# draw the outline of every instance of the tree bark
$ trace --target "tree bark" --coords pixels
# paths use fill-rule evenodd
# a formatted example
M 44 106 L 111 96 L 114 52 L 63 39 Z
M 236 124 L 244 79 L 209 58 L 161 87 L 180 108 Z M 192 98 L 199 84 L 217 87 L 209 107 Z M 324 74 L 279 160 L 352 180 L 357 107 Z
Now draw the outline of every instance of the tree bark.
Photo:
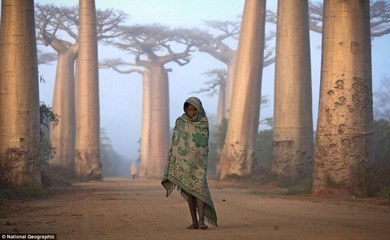
M 0 169 L 0 185 L 7 186 L 40 185 L 39 141 L 40 137 L 39 104 L 39 87 L 37 63 L 37 56 L 34 21 L 34 1 L 16 0 L 2 0 L 0 47 L 0 89 Z
M 218 103 L 217 110 L 217 126 L 220 127 L 224 119 L 226 119 L 225 111 L 226 109 L 226 83 L 221 83 L 219 87 Z
M 275 71 L 274 114 L 273 148 L 274 160 L 272 168 L 272 172 L 277 179 L 281 181 L 298 180 L 307 177 L 311 177 L 313 148 L 312 94 L 311 86 L 310 47 L 308 13 L 308 0 L 294 1 L 282 0 L 278 1 L 277 24 L 276 58 Z
M 80 35 L 79 39 L 78 76 L 76 83 L 76 143 L 75 151 L 76 157 L 75 161 L 76 167 L 76 176 L 82 179 L 102 179 L 102 174 L 99 156 L 100 127 L 99 114 L 99 97 L 98 60 L 96 25 L 96 12 L 94 0 L 79 0 L 80 12 Z
M 370 170 L 370 165 L 373 161 L 373 122 L 372 89 L 371 54 L 369 1 L 349 1 L 327 0 L 324 5 L 323 40 L 321 81 L 317 131 L 316 136 L 316 145 L 313 174 L 313 194 L 319 194 L 337 188 L 356 195 L 366 196 L 372 193 Z
M 232 54 L 228 61 L 226 64 L 227 66 L 227 81 L 225 86 L 226 90 L 225 99 L 226 97 L 225 103 L 225 107 L 224 118 L 228 119 L 231 106 L 232 97 L 233 93 L 235 79 L 236 67 L 236 54 Z
M 166 162 L 168 150 L 169 116 L 169 93 L 168 76 L 165 68 L 158 64 L 151 64 L 150 71 L 150 114 L 149 145 L 149 156 L 145 177 L 148 178 L 161 178 Z
M 229 120 L 224 147 L 221 154 L 220 169 L 221 173 L 219 178 L 224 179 L 232 175 L 241 176 L 251 175 L 255 161 L 255 146 L 258 128 L 260 106 L 261 78 L 263 59 L 266 4 L 266 1 L 260 0 L 246 0 L 244 10 L 238 46 L 235 80 L 231 105 L 231 110 L 229 114 Z
M 153 136 L 150 136 L 150 120 L 151 110 L 150 112 L 151 106 L 151 74 L 149 70 L 145 67 L 143 75 L 143 91 L 142 114 L 142 126 L 141 137 L 140 160 L 140 166 L 139 178 L 146 178 L 148 175 L 148 171 L 150 163 L 149 153 L 150 149 L 150 138 Z
M 59 121 L 57 125 L 51 129 L 50 134 L 52 145 L 55 150 L 55 155 L 50 161 L 50 165 L 62 171 L 65 176 L 70 177 L 74 176 L 75 160 L 75 128 L 76 124 L 75 113 L 75 73 L 74 69 L 75 61 L 78 51 L 78 44 L 72 45 L 68 48 L 62 48 L 62 51 L 58 51 L 58 57 L 56 77 L 52 105 L 53 112 L 59 115 Z

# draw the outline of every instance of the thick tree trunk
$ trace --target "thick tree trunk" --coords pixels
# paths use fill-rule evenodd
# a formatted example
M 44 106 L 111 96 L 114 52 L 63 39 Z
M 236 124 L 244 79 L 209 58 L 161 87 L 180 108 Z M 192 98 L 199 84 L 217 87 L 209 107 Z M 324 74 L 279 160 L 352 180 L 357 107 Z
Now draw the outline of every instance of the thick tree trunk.
M 150 130 L 151 98 L 151 73 L 146 67 L 143 74 L 143 91 L 142 114 L 142 123 L 141 136 L 140 159 L 140 166 L 139 178 L 146 178 L 148 175 L 148 170 L 150 167 L 150 160 L 149 156 L 150 148 L 150 138 L 154 136 L 150 136 Z
M 326 0 L 324 4 L 322 67 L 318 124 L 316 136 L 316 147 L 314 163 L 313 194 L 320 194 L 334 188 L 339 188 L 351 193 L 363 196 L 371 194 L 370 164 L 373 160 L 373 124 L 372 89 L 371 60 L 370 23 L 369 1 L 350 1 Z
M 1 57 L 0 64 L 0 154 L 0 185 L 7 186 L 40 185 L 39 140 L 39 130 L 40 126 L 39 115 L 39 96 L 36 43 L 35 37 L 34 16 L 34 1 L 16 0 L 2 0 L 0 47 L 0 53 Z
M 261 87 L 261 78 L 263 59 L 265 22 L 266 2 L 262 0 L 246 0 L 244 10 L 238 47 L 235 80 L 239 79 L 240 81 L 234 84 L 228 127 L 224 147 L 221 154 L 220 168 L 221 172 L 220 177 L 222 179 L 232 175 L 243 176 L 251 174 L 253 169 L 253 165 L 255 160 L 255 146 L 258 128 Z
M 149 156 L 145 177 L 148 178 L 161 178 L 166 162 L 168 150 L 169 116 L 169 92 L 168 77 L 166 71 L 163 66 L 156 64 L 150 68 L 150 101 L 150 118 L 149 141 Z
M 77 105 L 76 110 L 76 145 L 75 150 L 76 158 L 75 162 L 76 166 L 76 173 L 79 178 L 84 179 L 102 179 L 102 174 L 99 156 L 100 127 L 99 114 L 99 95 L 98 62 L 96 27 L 96 12 L 94 0 L 79 0 L 80 12 L 80 35 L 79 39 L 78 76 L 76 83 L 77 87 L 76 96 L 76 101 Z
M 308 14 L 308 0 L 294 1 L 285 1 L 278 1 L 277 30 L 276 53 L 275 78 L 274 111 L 274 130 L 273 145 L 274 161 L 272 169 L 274 176 L 281 181 L 296 180 L 311 176 L 313 148 L 313 132 L 312 109 L 310 48 Z
M 55 154 L 50 163 L 51 166 L 62 171 L 65 176 L 70 177 L 74 176 L 75 160 L 75 128 L 76 124 L 75 117 L 75 89 L 74 70 L 75 60 L 78 49 L 77 45 L 72 45 L 71 47 L 66 49 L 62 52 L 58 52 L 58 59 L 56 77 L 54 90 L 52 107 L 54 113 L 58 114 L 60 118 L 58 123 L 50 132 L 50 136 L 53 148 L 55 148 Z

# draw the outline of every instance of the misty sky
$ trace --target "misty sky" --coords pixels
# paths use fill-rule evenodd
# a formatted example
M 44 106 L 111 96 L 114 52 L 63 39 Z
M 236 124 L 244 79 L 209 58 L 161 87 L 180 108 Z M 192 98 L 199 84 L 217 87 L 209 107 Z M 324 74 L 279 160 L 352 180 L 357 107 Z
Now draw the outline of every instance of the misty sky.
M 101 69 L 99 73 L 100 86 L 101 128 L 104 128 L 115 150 L 126 158 L 134 161 L 138 156 L 139 143 L 141 127 L 142 85 L 140 74 L 122 75 L 111 70 Z M 122 10 L 130 16 L 128 24 L 146 24 L 157 23 L 174 27 L 204 27 L 203 20 L 237 20 L 237 16 L 242 15 L 244 0 L 127 0 L 96 0 L 96 9 L 103 9 L 112 8 Z M 189 64 L 181 67 L 176 64 L 167 64 L 166 67 L 174 70 L 169 74 L 170 94 L 170 124 L 172 128 L 177 117 L 183 113 L 182 106 L 185 99 L 194 94 L 190 93 L 205 87 L 204 82 L 209 80 L 203 73 L 210 69 L 226 67 L 221 63 L 204 53 L 194 53 Z M 390 35 L 373 40 L 372 44 L 373 48 L 372 57 L 374 92 L 379 88 L 381 80 L 386 76 L 390 78 L 390 61 L 387 56 L 390 52 Z M 319 90 L 320 68 L 320 57 L 321 35 L 316 33 L 311 33 L 312 83 L 313 91 L 313 112 L 314 124 L 316 125 Z M 40 83 L 40 100 L 51 106 L 56 63 L 50 65 L 39 65 L 39 71 L 47 83 Z M 274 64 L 264 69 L 263 74 L 262 94 L 268 96 L 269 100 L 268 106 L 261 109 L 260 118 L 271 117 L 273 113 L 273 96 Z M 211 122 L 215 119 L 217 107 L 217 96 L 211 97 L 204 94 L 196 94 L 202 101 Z M 99 45 L 99 60 L 106 58 L 116 58 L 120 57 L 130 62 L 134 58 L 118 50 Z M 73 6 L 78 5 L 78 0 L 35 0 L 35 3 Z M 267 7 L 276 11 L 276 0 L 267 0 Z M 38 46 L 43 51 L 53 51 L 50 47 Z M 269 27 L 265 31 L 275 31 L 275 28 Z

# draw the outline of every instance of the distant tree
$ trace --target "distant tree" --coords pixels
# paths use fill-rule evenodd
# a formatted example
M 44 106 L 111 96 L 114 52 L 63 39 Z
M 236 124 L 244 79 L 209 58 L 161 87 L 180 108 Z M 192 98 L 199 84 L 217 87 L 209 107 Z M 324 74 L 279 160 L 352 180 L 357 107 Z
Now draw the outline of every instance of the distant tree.
M 52 53 L 43 52 L 39 49 L 37 49 L 38 59 L 38 65 L 43 64 L 49 64 L 57 59 L 57 58 L 56 54 Z
M 213 95 L 218 95 L 217 121 L 216 123 L 218 127 L 219 126 L 221 125 L 225 115 L 224 112 L 225 112 L 226 100 L 226 87 L 227 75 L 227 71 L 224 69 L 218 68 L 220 69 L 213 69 L 209 70 L 204 73 L 207 77 L 211 78 L 211 80 L 205 83 L 207 87 L 193 92 L 196 93 L 204 93 L 211 97 L 215 96 Z
M 240 28 L 239 25 L 239 21 L 204 21 L 207 28 L 214 30 L 218 34 L 213 35 L 205 31 L 202 35 L 198 35 L 205 40 L 205 44 L 198 46 L 199 51 L 207 53 L 216 59 L 227 65 L 227 75 L 225 83 L 223 88 L 221 88 L 220 94 L 226 98 L 218 102 L 220 104 L 224 104 L 224 106 L 218 106 L 218 109 L 222 109 L 224 111 L 219 112 L 217 117 L 219 122 L 223 119 L 228 117 L 229 107 L 230 109 L 231 94 L 233 86 L 233 82 L 232 78 L 234 75 L 234 65 L 236 53 L 235 47 L 236 49 L 237 40 Z M 234 42 L 235 44 L 231 43 Z
M 204 73 L 205 75 L 211 78 L 211 80 L 205 82 L 206 87 L 194 92 L 192 93 L 203 93 L 208 96 L 211 97 L 218 95 L 218 99 L 217 120 L 217 126 L 220 126 L 224 120 L 228 120 L 226 118 L 222 119 L 219 117 L 223 115 L 221 114 L 220 114 L 223 110 L 226 103 L 225 102 L 226 99 L 224 95 L 225 95 L 224 90 L 226 84 L 227 74 L 226 70 L 224 69 L 219 68 L 215 69 L 209 70 Z M 266 96 L 261 96 L 261 102 L 260 104 L 264 107 L 265 107 L 269 100 Z
M 215 116 L 213 115 L 208 115 L 209 125 L 209 150 L 207 166 L 207 173 L 209 178 L 217 179 L 219 176 L 218 165 L 219 161 L 218 142 L 218 132 L 217 134 L 218 128 L 216 122 Z
M 102 165 L 102 173 L 104 177 L 117 177 L 121 176 L 122 177 L 129 176 L 130 166 L 130 162 L 125 159 L 120 154 L 116 152 L 111 143 L 111 140 L 104 129 L 100 129 L 100 158 Z
M 224 96 L 225 100 L 223 102 L 221 96 L 219 96 L 220 101 L 218 101 L 218 109 L 224 109 L 224 111 L 218 111 L 218 122 L 220 123 L 222 119 L 227 118 L 231 104 L 232 93 L 234 86 L 234 82 L 236 51 L 236 47 L 239 31 L 240 33 L 240 21 L 205 21 L 206 29 L 195 37 L 203 39 L 204 43 L 198 46 L 199 51 L 207 53 L 227 66 L 227 77 L 223 87 L 220 88 L 220 94 Z M 263 66 L 264 68 L 272 64 L 275 60 L 273 48 L 269 47 L 270 43 L 276 35 L 271 31 L 265 39 L 265 48 L 263 60 L 264 61 Z M 207 30 L 210 29 L 218 34 L 210 34 Z M 224 104 L 223 108 L 220 104 Z
M 195 29 L 171 29 L 167 26 L 156 25 L 141 25 L 121 27 L 122 37 L 109 41 L 109 43 L 135 56 L 134 62 L 131 62 L 129 66 L 134 65 L 141 69 L 144 83 L 143 114 L 149 125 L 141 128 L 150 133 L 146 136 L 143 132 L 141 139 L 141 148 L 140 171 L 139 176 L 143 178 L 159 178 L 163 172 L 167 155 L 169 135 L 169 95 L 168 74 L 169 70 L 164 65 L 173 62 L 181 66 L 188 64 L 190 55 L 199 40 L 194 37 L 199 32 Z M 145 151 L 148 151 L 147 159 L 142 158 Z M 115 68 L 118 62 L 111 63 L 111 67 Z M 111 62 L 106 60 L 105 65 Z
M 41 186 L 41 180 L 39 158 L 39 85 L 37 62 L 37 55 L 34 22 L 34 1 L 16 0 L 2 0 L 1 5 L 0 56 L 0 86 L 1 90 L 0 99 L 0 187 L 28 187 Z
M 53 96 L 53 109 L 57 114 L 61 116 L 61 121 L 57 127 L 51 131 L 51 139 L 53 146 L 56 150 L 56 154 L 50 162 L 50 164 L 58 168 L 62 168 L 67 175 L 74 175 L 75 127 L 76 122 L 75 115 L 75 71 L 74 69 L 79 49 L 78 41 L 79 37 L 79 21 L 78 6 L 68 7 L 63 6 L 59 7 L 51 4 L 45 5 L 36 4 L 36 25 L 38 43 L 51 47 L 56 53 L 56 57 L 53 57 L 53 53 L 45 53 L 39 54 L 39 64 L 47 64 L 57 59 L 57 69 L 55 80 L 55 86 Z M 98 41 L 99 40 L 118 36 L 118 27 L 129 17 L 121 11 L 109 9 L 110 10 L 97 10 L 97 24 L 96 28 Z
M 57 169 L 63 168 L 64 176 L 74 176 L 74 152 L 75 130 L 75 112 L 74 77 L 74 63 L 77 57 L 78 51 L 78 46 L 77 42 L 73 44 L 71 42 L 57 38 L 58 31 L 62 30 L 66 32 L 77 41 L 77 34 L 72 31 L 78 30 L 75 25 L 74 19 L 69 19 L 68 16 L 74 16 L 72 12 L 73 8 L 59 8 L 52 5 L 42 5 L 36 4 L 37 11 L 36 26 L 38 34 L 37 40 L 47 46 L 51 46 L 57 53 L 55 60 L 57 60 L 57 68 L 55 84 L 52 103 L 53 109 L 61 117 L 61 121 L 58 126 L 50 131 L 50 138 L 53 146 L 56 150 L 54 157 L 50 160 L 50 164 Z M 43 56 L 40 54 L 41 64 L 46 64 L 50 62 L 42 60 Z M 53 59 L 50 54 L 49 60 Z M 68 29 L 63 28 L 65 25 Z
M 381 84 L 377 91 L 374 94 L 374 115 L 375 119 L 390 119 L 390 78 L 386 76 L 381 82 Z
M 390 108 L 390 79 L 387 77 L 382 80 L 380 87 L 374 94 L 374 111 L 375 147 L 375 161 L 377 168 L 377 176 L 380 184 L 379 186 L 383 189 L 390 187 L 390 178 L 389 174 L 390 168 Z

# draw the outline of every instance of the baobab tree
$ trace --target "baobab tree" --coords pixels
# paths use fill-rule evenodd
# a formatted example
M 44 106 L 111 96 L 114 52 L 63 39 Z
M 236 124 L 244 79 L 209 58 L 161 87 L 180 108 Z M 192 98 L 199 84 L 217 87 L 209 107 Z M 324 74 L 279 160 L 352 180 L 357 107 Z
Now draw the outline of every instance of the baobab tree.
M 198 44 L 193 35 L 197 34 L 197 30 L 179 29 L 171 29 L 167 27 L 158 25 L 147 25 L 145 26 L 134 26 L 122 27 L 123 36 L 119 39 L 109 42 L 121 49 L 135 55 L 134 64 L 139 67 L 143 68 L 144 93 L 143 102 L 143 114 L 147 115 L 142 117 L 144 121 L 142 128 L 140 170 L 140 177 L 145 178 L 161 178 L 167 157 L 169 134 L 169 94 L 168 75 L 169 69 L 166 69 L 165 64 L 174 62 L 182 66 L 188 63 L 190 54 L 196 44 Z M 176 44 L 175 50 L 170 46 Z
M 140 165 L 140 172 L 138 175 L 141 177 L 147 177 L 147 170 L 153 168 L 148 166 L 154 164 L 149 161 L 149 153 L 150 125 L 150 111 L 151 107 L 150 104 L 151 100 L 150 91 L 150 72 L 146 67 L 142 70 L 137 68 L 136 64 L 126 62 L 121 59 L 106 59 L 100 63 L 100 68 L 112 69 L 117 72 L 121 74 L 127 74 L 137 73 L 141 75 L 142 77 L 143 88 L 142 93 L 142 113 L 141 128 L 140 151 L 139 161 Z
M 381 37 L 390 33 L 390 1 L 386 0 L 370 0 L 370 20 L 371 38 L 372 40 L 377 37 Z M 310 29 L 315 32 L 322 33 L 323 11 L 323 5 L 322 1 L 310 1 L 309 7 L 310 23 Z
M 275 111 L 274 154 L 274 158 L 273 172 L 279 177 L 286 175 L 288 171 L 292 171 L 291 166 L 297 166 L 295 169 L 305 166 L 310 169 L 310 154 L 309 147 L 313 144 L 308 141 L 312 138 L 309 132 L 309 121 L 305 128 L 298 122 L 294 122 L 294 119 L 301 121 L 309 120 L 309 116 L 305 113 L 311 113 L 311 109 L 308 102 L 305 103 L 307 110 L 302 114 L 298 114 L 297 118 L 293 118 L 289 115 L 288 119 L 280 120 L 281 116 L 287 116 L 283 114 L 288 112 L 299 113 L 296 109 L 290 107 L 290 105 L 303 101 L 293 101 L 284 94 L 282 96 L 277 94 L 280 90 L 280 88 L 285 89 L 289 85 L 284 83 L 279 85 L 275 83 L 275 108 L 281 111 Z M 390 32 L 389 15 L 390 1 L 371 1 L 370 15 L 371 23 L 371 34 L 372 38 L 381 36 Z M 322 1 L 320 2 L 311 1 L 309 5 L 310 21 L 310 30 L 320 33 L 322 33 L 323 7 Z M 287 128 L 291 129 L 296 129 L 297 132 L 302 132 L 295 136 L 300 139 L 300 142 L 304 149 L 298 150 L 288 145 L 295 141 L 287 141 L 290 137 Z M 285 23 L 280 20 L 276 21 L 276 17 L 272 17 L 272 14 L 269 14 L 269 21 L 279 25 L 286 26 L 283 24 L 291 24 L 298 19 L 302 19 L 306 15 L 298 14 Z M 289 71 L 297 72 L 298 67 L 293 67 L 281 68 L 275 70 L 276 81 L 280 79 L 287 79 L 295 74 L 288 74 L 283 77 L 279 78 L 277 73 Z M 299 49 L 299 43 L 302 41 L 295 40 L 293 48 L 288 48 L 279 52 L 287 53 L 287 56 L 298 56 L 295 54 L 288 53 L 288 50 L 293 51 Z M 302 164 L 297 164 L 297 154 L 292 153 L 301 153 Z M 299 50 L 299 56 L 299 60 L 306 60 L 300 57 L 306 55 L 304 50 Z M 289 59 L 285 56 L 281 58 L 278 56 L 278 61 L 286 62 Z M 309 99 L 307 90 L 305 94 L 295 95 Z M 286 45 L 286 41 L 282 40 L 277 42 Z M 293 61 L 293 64 L 286 64 L 286 66 L 291 66 L 299 61 Z M 279 5 L 290 4 L 286 2 L 279 2 Z M 299 66 L 310 66 L 307 62 Z M 294 34 L 285 34 L 285 36 L 297 36 Z M 305 26 L 308 24 L 297 24 L 297 26 Z M 310 85 L 307 85 L 306 90 L 310 89 Z M 299 31 L 294 30 L 293 33 L 298 33 Z M 278 34 L 282 33 L 278 29 Z M 290 26 L 286 29 L 292 29 Z M 309 69 L 306 73 L 310 73 Z
M 315 154 L 313 172 L 313 194 L 320 194 L 336 188 L 342 189 L 354 195 L 365 196 L 372 194 L 372 189 L 370 171 L 370 166 L 374 158 L 373 153 L 374 134 L 373 129 L 372 85 L 371 66 L 370 9 L 369 1 L 348 1 L 326 0 L 324 4 L 324 18 L 323 27 L 321 79 Z
M 233 43 L 237 40 L 240 30 L 240 26 L 239 21 L 205 21 L 206 27 L 213 30 L 213 32 L 217 32 L 216 36 L 205 31 L 203 31 L 195 37 L 203 39 L 204 43 L 198 46 L 198 51 L 207 53 L 227 66 L 227 77 L 223 87 L 220 87 L 219 93 L 223 95 L 225 99 L 219 98 L 218 105 L 218 109 L 222 109 L 222 104 L 224 111 L 218 111 L 217 118 L 217 124 L 219 127 L 223 119 L 228 119 L 231 103 L 232 94 L 234 86 L 235 67 L 236 59 L 236 45 Z M 270 43 L 274 38 L 274 33 L 270 32 L 265 39 L 265 46 L 263 68 L 264 68 L 274 63 L 275 58 L 273 49 L 269 47 Z
M 216 59 L 220 61 L 226 65 L 227 69 L 227 77 L 223 87 L 220 88 L 220 94 L 225 96 L 225 99 L 220 99 L 218 102 L 218 109 L 222 109 L 223 104 L 223 111 L 218 111 L 217 120 L 217 125 L 219 126 L 224 118 L 228 118 L 228 116 L 233 86 L 233 82 L 232 78 L 234 77 L 235 67 L 234 63 L 236 54 L 235 45 L 234 47 L 230 45 L 225 41 L 230 40 L 236 40 L 238 36 L 240 30 L 238 21 L 205 21 L 205 26 L 214 30 L 220 33 L 214 36 L 206 32 L 199 36 L 205 39 L 205 44 L 199 45 L 198 48 L 199 51 L 207 53 Z
M 277 179 L 286 181 L 290 180 L 294 181 L 307 177 L 311 177 L 312 165 L 313 143 L 312 97 L 311 86 L 310 49 L 308 13 L 308 0 L 302 0 L 298 2 L 288 1 L 278 1 L 277 18 L 276 56 L 275 69 L 274 112 L 273 147 L 274 160 L 272 170 Z
M 53 111 L 60 116 L 60 120 L 57 126 L 51 130 L 50 134 L 52 145 L 55 148 L 56 152 L 50 162 L 51 166 L 61 169 L 65 176 L 70 177 L 74 175 L 75 141 L 75 129 L 76 125 L 75 112 L 75 62 L 77 58 L 79 49 L 78 38 L 79 40 L 79 20 L 78 7 L 60 7 L 52 5 L 42 5 L 36 4 L 36 20 L 37 38 L 38 42 L 51 47 L 56 53 L 57 57 L 54 59 L 51 53 L 42 53 L 39 59 L 43 64 L 51 61 L 57 60 L 57 64 L 54 90 L 52 104 Z M 121 23 L 127 19 L 127 15 L 120 11 L 108 9 L 110 10 L 97 10 L 97 40 L 119 36 L 117 30 Z
M 97 40 L 95 0 L 80 0 L 79 4 L 80 24 L 79 53 L 77 65 L 76 98 L 76 127 L 75 150 L 75 168 L 77 177 L 83 179 L 98 179 L 102 178 L 102 173 L 100 159 L 99 155 L 100 153 L 99 143 L 100 139 L 99 89 L 98 58 Z
M 12 186 L 18 187 L 25 186 L 41 185 L 40 173 L 39 152 L 40 123 L 39 116 L 39 86 L 37 63 L 37 55 L 34 22 L 34 1 L 16 0 L 3 0 L 1 10 L 0 55 L 1 53 L 0 68 L 0 161 L 0 184 L 7 187 Z
M 236 65 L 235 80 L 240 79 L 239 84 L 234 84 L 231 109 L 225 142 L 220 159 L 220 178 L 224 179 L 231 175 L 244 176 L 251 175 L 255 161 L 255 146 L 259 122 L 260 105 L 261 83 L 263 63 L 266 5 L 266 1 L 260 0 L 246 0 L 245 3 L 237 54 Z
M 69 41 L 59 39 L 54 35 L 60 26 L 67 26 L 68 16 L 73 13 L 70 9 L 60 8 L 49 5 L 37 5 L 37 21 L 38 40 L 48 46 L 50 45 L 57 53 L 57 68 L 55 85 L 52 103 L 53 111 L 60 115 L 60 120 L 58 125 L 50 130 L 50 137 L 52 145 L 55 150 L 55 154 L 50 161 L 50 165 L 57 168 L 61 168 L 65 176 L 72 176 L 74 171 L 74 151 L 75 129 L 75 122 L 74 67 L 74 63 L 77 57 L 78 51 L 78 43 L 73 44 Z M 77 34 L 73 34 L 72 29 L 68 29 L 68 33 L 72 33 L 72 38 Z
M 195 93 L 204 93 L 211 97 L 215 96 L 213 95 L 218 95 L 217 114 L 217 126 L 221 126 L 222 122 L 225 117 L 226 105 L 226 93 L 225 88 L 227 80 L 227 71 L 224 69 L 219 68 L 217 69 L 213 69 L 209 70 L 204 73 L 207 76 L 212 78 L 211 80 L 205 83 L 207 87 L 194 92 Z

